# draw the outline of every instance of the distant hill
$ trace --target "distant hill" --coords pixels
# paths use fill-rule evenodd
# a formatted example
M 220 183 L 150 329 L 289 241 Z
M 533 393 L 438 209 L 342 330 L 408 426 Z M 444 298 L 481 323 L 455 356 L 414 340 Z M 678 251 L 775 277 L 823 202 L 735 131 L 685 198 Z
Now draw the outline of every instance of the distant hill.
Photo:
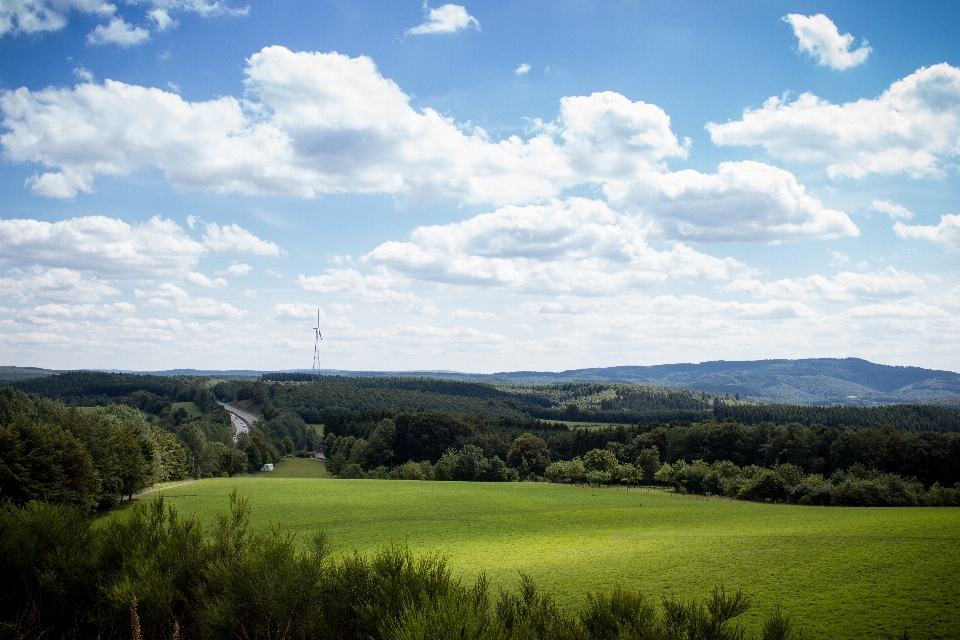
M 811 405 L 839 404 L 864 406 L 908 402 L 928 402 L 955 406 L 960 398 L 960 373 L 912 367 L 882 365 L 855 358 L 840 359 L 820 358 L 796 360 L 728 361 L 646 366 L 629 366 L 573 370 L 556 373 L 528 372 L 499 373 L 476 378 L 521 384 L 579 381 L 600 381 L 648 384 L 673 388 L 707 391 L 721 395 L 738 396 L 743 400 Z
M 56 375 L 58 371 L 32 367 L 0 366 L 0 384 L 11 383 L 45 376 Z
M 960 408 L 960 373 L 912 367 L 882 365 L 855 358 L 818 358 L 795 360 L 722 361 L 645 366 L 626 366 L 569 370 L 560 372 L 519 371 L 490 374 L 475 374 L 450 371 L 395 371 L 391 372 L 323 370 L 324 375 L 376 377 L 417 377 L 521 385 L 584 382 L 621 382 L 709 392 L 755 402 L 818 405 L 872 406 L 896 403 L 926 403 Z M 176 369 L 149 373 L 166 376 L 205 376 L 227 379 L 256 377 L 266 372 L 251 370 L 211 370 Z M 17 367 L 0 367 L 0 384 L 59 373 L 51 370 Z M 311 372 L 300 368 L 291 372 Z

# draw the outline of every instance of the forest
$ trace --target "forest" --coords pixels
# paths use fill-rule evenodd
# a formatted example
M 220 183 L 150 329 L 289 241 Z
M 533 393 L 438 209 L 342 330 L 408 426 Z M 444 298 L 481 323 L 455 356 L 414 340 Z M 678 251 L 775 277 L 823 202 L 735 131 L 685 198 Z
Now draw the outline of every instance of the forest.
M 744 424 L 767 422 L 869 427 L 878 424 L 889 424 L 901 429 L 960 431 L 960 409 L 924 404 L 904 404 L 873 407 L 813 406 L 745 403 L 738 399 L 704 392 L 619 383 L 566 383 L 550 385 L 510 385 L 427 378 L 404 378 L 325 376 L 315 377 L 308 374 L 265 374 L 262 380 L 224 383 L 222 390 L 231 389 L 236 398 L 253 400 L 258 406 L 282 408 L 300 415 L 307 423 L 325 423 L 331 414 L 342 415 L 358 411 L 428 409 L 470 414 L 491 420 L 504 416 L 544 420 L 617 424 L 714 420 L 722 423 L 728 416 Z
M 255 472 L 286 455 L 311 455 L 322 437 L 330 472 L 338 477 L 489 481 L 537 480 L 593 484 L 657 484 L 688 492 L 807 504 L 890 505 L 953 504 L 960 481 L 960 411 L 926 405 L 894 405 L 886 407 L 803 407 L 745 404 L 704 393 L 619 384 L 583 383 L 521 387 L 424 378 L 369 378 L 325 377 L 312 381 L 231 380 L 80 372 L 23 381 L 0 390 L 0 469 L 3 495 L 18 504 L 38 499 L 107 509 L 154 482 Z M 263 416 L 249 433 L 234 438 L 228 415 L 216 400 L 241 401 Z M 673 415 L 673 419 L 581 428 L 573 418 Z M 203 415 L 191 417 L 174 402 L 194 402 Z M 542 418 L 551 411 L 574 424 Z

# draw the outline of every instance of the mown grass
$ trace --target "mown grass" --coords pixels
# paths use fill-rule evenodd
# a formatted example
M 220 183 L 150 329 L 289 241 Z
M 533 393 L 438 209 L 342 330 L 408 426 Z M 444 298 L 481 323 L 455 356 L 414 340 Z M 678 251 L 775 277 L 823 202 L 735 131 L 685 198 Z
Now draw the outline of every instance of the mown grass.
M 275 464 L 274 471 L 269 473 L 269 477 L 274 478 L 301 478 L 305 479 L 314 478 L 328 478 L 330 477 L 326 470 L 325 464 L 317 460 L 291 457 L 287 457 L 276 463 Z
M 178 409 L 182 408 L 187 412 L 188 417 L 192 418 L 201 417 L 204 412 L 192 401 L 190 402 L 177 402 L 171 404 L 171 411 L 175 412 Z
M 528 483 L 475 483 L 305 479 L 283 476 L 316 471 L 309 460 L 286 460 L 271 474 L 203 481 L 162 492 L 182 514 L 196 514 L 207 523 L 227 506 L 227 496 L 234 487 L 251 500 L 253 525 L 272 525 L 301 534 L 324 528 L 342 551 L 368 551 L 393 543 L 408 544 L 414 552 L 439 552 L 447 556 L 453 569 L 471 579 L 484 571 L 495 585 L 514 588 L 520 570 L 557 595 L 561 605 L 578 605 L 588 592 L 622 583 L 649 593 L 703 597 L 716 585 L 743 589 L 756 603 L 748 618 L 752 624 L 777 603 L 816 638 L 885 638 L 908 628 L 914 638 L 955 638 L 960 627 L 960 508 L 873 508 L 800 507 L 682 496 L 662 491 L 602 489 Z

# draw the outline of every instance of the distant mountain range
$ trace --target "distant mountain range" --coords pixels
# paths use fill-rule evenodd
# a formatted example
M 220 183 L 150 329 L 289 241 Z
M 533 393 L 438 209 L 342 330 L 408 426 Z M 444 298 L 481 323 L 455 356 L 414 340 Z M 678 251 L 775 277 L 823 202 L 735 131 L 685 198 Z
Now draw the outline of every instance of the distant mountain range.
M 367 376 L 418 376 L 481 382 L 515 384 L 554 384 L 570 382 L 620 382 L 705 391 L 758 402 L 810 405 L 872 405 L 907 402 L 923 402 L 960 407 L 960 373 L 912 367 L 882 365 L 855 358 L 819 358 L 796 360 L 722 361 L 645 366 L 627 366 L 571 370 L 560 372 L 519 371 L 490 374 L 473 374 L 450 371 L 399 371 L 391 372 L 323 370 L 324 375 Z M 236 378 L 258 376 L 265 372 L 250 370 L 210 370 L 176 369 L 167 371 L 139 372 L 160 375 L 193 375 Z M 16 367 L 0 367 L 0 383 L 58 373 L 50 370 Z

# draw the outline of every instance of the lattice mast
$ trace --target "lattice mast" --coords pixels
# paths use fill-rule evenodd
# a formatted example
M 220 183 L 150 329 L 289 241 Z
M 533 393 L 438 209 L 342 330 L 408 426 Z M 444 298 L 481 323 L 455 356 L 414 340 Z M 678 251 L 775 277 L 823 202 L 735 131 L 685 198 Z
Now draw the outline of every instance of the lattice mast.
M 319 344 L 322 339 L 320 328 L 320 311 L 318 308 L 317 319 L 317 325 L 313 328 L 315 333 L 315 344 L 313 362 L 313 373 L 319 380 L 320 372 L 320 348 Z

